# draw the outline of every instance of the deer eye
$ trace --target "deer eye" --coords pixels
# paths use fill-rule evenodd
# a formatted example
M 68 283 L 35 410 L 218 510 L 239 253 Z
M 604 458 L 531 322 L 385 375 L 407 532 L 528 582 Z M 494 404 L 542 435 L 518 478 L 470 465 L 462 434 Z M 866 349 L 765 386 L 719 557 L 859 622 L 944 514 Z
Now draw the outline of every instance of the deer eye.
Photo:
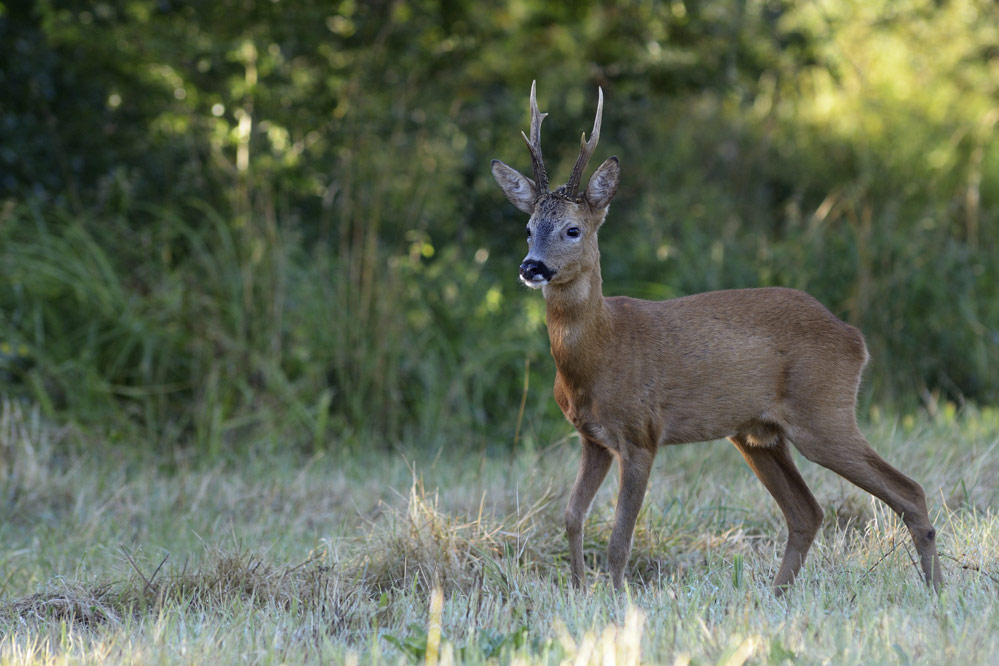
M 567 236 L 571 238 L 576 238 L 580 236 L 580 229 L 577 227 L 570 227 L 566 232 Z

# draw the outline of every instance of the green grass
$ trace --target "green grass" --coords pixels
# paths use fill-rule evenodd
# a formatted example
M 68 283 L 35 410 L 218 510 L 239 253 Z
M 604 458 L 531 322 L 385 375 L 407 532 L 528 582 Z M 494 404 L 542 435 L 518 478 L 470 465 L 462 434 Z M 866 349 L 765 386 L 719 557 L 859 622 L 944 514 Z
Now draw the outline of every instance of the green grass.
M 577 456 L 574 439 L 507 457 L 457 456 L 444 448 L 432 455 L 299 456 L 268 451 L 207 463 L 185 456 L 142 455 L 91 442 L 85 433 L 41 419 L 38 410 L 5 401 L 0 409 L 0 664 L 237 663 L 634 663 L 639 654 L 642 663 L 986 663 L 999 653 L 999 455 L 999 413 L 943 410 L 935 419 L 884 420 L 864 426 L 878 452 L 925 484 L 945 569 L 945 588 L 938 597 L 922 585 L 907 534 L 899 520 L 882 505 L 831 473 L 800 460 L 803 474 L 826 511 L 826 521 L 794 590 L 778 599 L 769 586 L 783 547 L 783 522 L 775 505 L 729 444 L 719 442 L 661 450 L 638 526 L 625 594 L 609 590 L 603 564 L 617 487 L 612 477 L 601 491 L 586 526 L 585 553 L 591 569 L 591 590 L 581 595 L 569 589 L 562 515 Z

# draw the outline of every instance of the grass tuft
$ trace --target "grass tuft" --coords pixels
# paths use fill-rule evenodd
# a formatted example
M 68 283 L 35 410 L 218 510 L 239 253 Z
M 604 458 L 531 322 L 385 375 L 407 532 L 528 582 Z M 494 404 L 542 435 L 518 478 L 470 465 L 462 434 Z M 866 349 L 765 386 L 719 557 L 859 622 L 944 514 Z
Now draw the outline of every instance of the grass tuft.
M 483 514 L 481 505 L 477 516 L 465 518 L 450 515 L 440 509 L 438 492 L 427 493 L 422 479 L 414 478 L 406 505 L 400 508 L 386 506 L 384 520 L 369 533 L 361 566 L 365 582 L 378 592 L 409 587 L 426 595 L 437 585 L 449 592 L 459 591 L 466 594 L 487 580 L 503 589 L 511 587 L 511 569 L 550 573 L 553 550 L 559 550 L 551 541 L 551 535 L 558 532 L 553 520 L 556 496 L 551 487 L 544 490 L 528 507 L 497 519 Z

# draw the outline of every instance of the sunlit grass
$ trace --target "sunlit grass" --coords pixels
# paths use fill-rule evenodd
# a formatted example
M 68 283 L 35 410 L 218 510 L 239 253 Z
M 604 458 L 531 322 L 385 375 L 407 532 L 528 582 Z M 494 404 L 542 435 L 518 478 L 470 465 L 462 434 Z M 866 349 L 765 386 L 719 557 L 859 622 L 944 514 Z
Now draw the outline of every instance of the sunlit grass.
M 579 595 L 568 584 L 562 514 L 577 455 L 573 441 L 512 457 L 368 455 L 341 461 L 331 454 L 307 458 L 271 452 L 228 462 L 167 461 L 91 444 L 91 453 L 70 453 L 81 434 L 46 423 L 30 407 L 4 402 L 0 435 L 4 520 L 0 525 L 0 663 L 351 663 L 618 663 L 821 663 L 988 662 L 999 648 L 999 519 L 996 489 L 999 425 L 996 412 L 947 415 L 902 425 L 884 421 L 865 427 L 875 448 L 926 486 L 944 563 L 946 587 L 938 597 L 922 585 L 905 528 L 884 506 L 829 472 L 802 461 L 803 474 L 826 511 L 826 521 L 794 590 L 778 599 L 770 588 L 784 542 L 780 513 L 730 445 L 721 442 L 661 450 L 638 528 L 625 593 L 614 594 L 603 571 L 617 483 L 608 480 L 586 525 L 586 560 L 591 569 L 591 590 Z

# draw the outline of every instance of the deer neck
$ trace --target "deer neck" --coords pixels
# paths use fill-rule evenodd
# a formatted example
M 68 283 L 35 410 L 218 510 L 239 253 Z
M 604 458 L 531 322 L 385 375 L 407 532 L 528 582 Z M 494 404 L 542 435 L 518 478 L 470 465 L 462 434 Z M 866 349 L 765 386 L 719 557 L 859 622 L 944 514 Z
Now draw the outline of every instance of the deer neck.
M 543 288 L 546 304 L 547 324 L 551 346 L 551 352 L 559 372 L 571 386 L 582 390 L 591 382 L 595 373 L 597 360 L 601 357 L 600 350 L 609 338 L 610 317 L 602 292 L 602 282 L 598 257 L 592 267 L 567 284 L 547 285 Z

